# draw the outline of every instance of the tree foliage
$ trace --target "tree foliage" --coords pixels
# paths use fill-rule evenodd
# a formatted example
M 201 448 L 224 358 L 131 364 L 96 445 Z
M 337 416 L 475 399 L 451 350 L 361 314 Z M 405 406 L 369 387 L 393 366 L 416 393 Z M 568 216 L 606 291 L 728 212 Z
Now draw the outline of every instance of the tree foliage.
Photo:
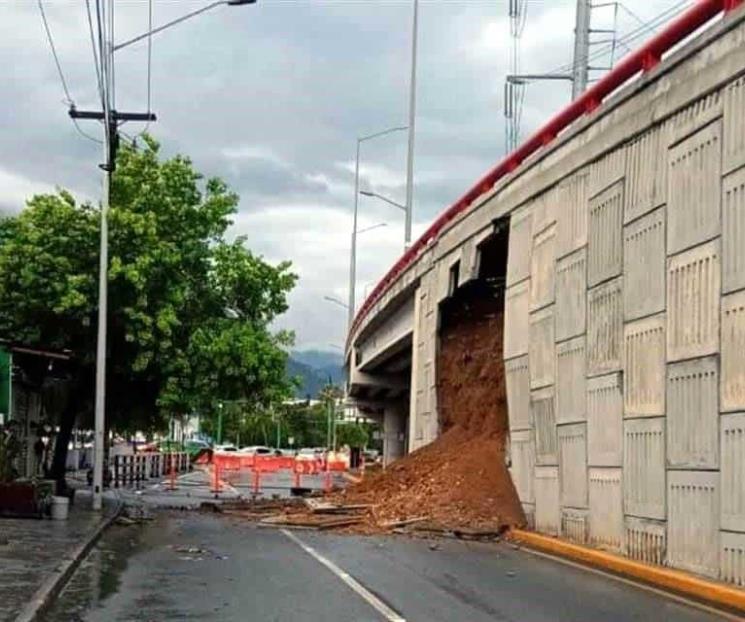
M 204 179 L 182 155 L 161 161 L 158 143 L 146 136 L 142 147 L 122 146 L 111 186 L 110 233 L 108 375 L 107 417 L 117 428 L 142 429 L 161 425 L 164 415 L 189 413 L 195 410 L 210 411 L 218 400 L 245 399 L 259 406 L 289 394 L 290 388 L 285 378 L 286 348 L 292 341 L 291 334 L 271 331 L 271 322 L 287 308 L 286 296 L 297 280 L 288 263 L 272 265 L 247 250 L 244 239 L 227 240 L 226 234 L 239 199 L 219 178 Z M 77 202 L 69 192 L 59 191 L 55 194 L 34 196 L 20 214 L 0 222 L 0 337 L 30 345 L 71 350 L 78 364 L 82 395 L 91 398 L 95 352 L 99 242 L 99 211 L 93 205 Z

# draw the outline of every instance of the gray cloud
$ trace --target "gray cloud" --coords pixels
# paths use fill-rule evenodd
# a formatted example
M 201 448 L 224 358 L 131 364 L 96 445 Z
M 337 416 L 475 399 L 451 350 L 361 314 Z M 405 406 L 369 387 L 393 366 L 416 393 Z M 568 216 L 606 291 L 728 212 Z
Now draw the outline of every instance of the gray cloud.
M 302 279 L 280 324 L 296 330 L 299 345 L 327 347 L 344 339 L 345 311 L 322 300 L 328 294 L 346 298 L 355 137 L 406 122 L 409 69 L 411 3 L 407 1 L 260 0 L 256 6 L 217 9 L 153 39 L 153 106 L 160 119 L 151 129 L 167 154 L 186 153 L 205 174 L 223 176 L 242 197 L 232 234 L 246 234 L 251 247 L 273 261 L 291 258 Z M 502 85 L 508 62 L 507 4 L 482 0 L 422 1 L 421 14 L 414 229 L 419 231 L 501 157 L 503 148 Z M 8 0 L 0 4 L 0 48 L 3 101 L 0 105 L 0 211 L 18 211 L 27 195 L 61 185 L 88 199 L 100 195 L 100 146 L 79 136 L 69 121 L 35 2 Z M 83 2 L 44 0 L 72 94 L 80 108 L 96 106 L 95 80 Z M 570 60 L 574 0 L 529 1 L 529 19 L 523 40 L 523 69 L 548 70 Z M 362 197 L 360 228 L 385 221 L 388 226 L 360 236 L 358 299 L 398 256 L 402 246 L 402 214 L 388 205 Z M 396 134 L 364 145 L 362 161 L 363 181 L 379 192 L 403 203 L 406 134 Z M 140 44 L 117 53 L 117 108 L 142 111 L 146 100 L 146 45 Z M 524 128 L 526 132 L 567 101 L 566 87 L 530 86 L 525 99 Z M 117 32 L 120 40 L 138 33 L 147 25 L 145 0 L 117 1 Z M 155 0 L 156 24 L 203 4 Z M 629 0 L 626 4 L 646 19 L 675 4 L 675 0 Z M 86 130 L 97 135 L 101 128 L 88 122 Z M 637 26 L 628 20 L 621 30 Z

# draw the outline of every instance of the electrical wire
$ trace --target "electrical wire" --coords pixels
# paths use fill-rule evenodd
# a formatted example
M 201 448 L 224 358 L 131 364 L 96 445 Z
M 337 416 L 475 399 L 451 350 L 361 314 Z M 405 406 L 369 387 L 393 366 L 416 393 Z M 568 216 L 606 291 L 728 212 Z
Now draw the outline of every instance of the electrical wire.
M 38 6 L 46 33 L 47 38 L 54 60 L 57 70 L 66 98 L 65 103 L 69 106 L 75 105 L 72 98 L 64 75 L 49 26 L 43 5 L 41 0 L 37 0 Z
M 148 37 L 147 58 L 147 113 L 151 114 L 151 94 L 152 72 L 152 40 L 153 18 L 153 0 L 148 0 L 148 33 L 150 33 Z M 152 122 L 148 119 L 142 131 L 137 136 L 142 136 L 147 132 Z
M 96 48 L 95 36 L 91 11 L 90 0 L 86 0 L 86 7 L 92 51 L 99 95 L 103 105 L 103 99 L 104 95 L 98 54 Z
M 60 60 L 56 50 L 53 37 L 51 32 L 43 5 L 42 0 L 37 0 L 38 6 L 46 34 L 48 43 L 50 47 L 56 67 L 65 96 L 64 102 L 68 108 L 74 107 L 75 103 L 72 97 L 62 69 Z M 87 139 L 100 144 L 102 141 L 88 134 L 81 128 L 76 119 L 72 118 L 72 122 L 77 132 Z
M 113 53 L 109 54 L 110 70 L 110 83 L 112 108 L 116 110 L 116 96 L 115 73 L 115 61 Z M 114 0 L 109 0 L 109 26 L 108 41 L 111 48 L 113 50 L 115 42 Z
M 651 30 L 681 13 L 691 4 L 691 0 L 683 0 L 662 12 L 641 26 L 627 33 L 616 41 L 616 45 L 620 44 L 625 46 L 636 41 L 641 38 Z M 612 48 L 612 44 L 607 44 L 606 46 L 600 47 L 590 54 L 585 57 L 569 63 L 560 66 L 548 72 L 551 75 L 562 75 L 571 72 L 579 63 L 588 63 L 601 57 L 609 53 Z

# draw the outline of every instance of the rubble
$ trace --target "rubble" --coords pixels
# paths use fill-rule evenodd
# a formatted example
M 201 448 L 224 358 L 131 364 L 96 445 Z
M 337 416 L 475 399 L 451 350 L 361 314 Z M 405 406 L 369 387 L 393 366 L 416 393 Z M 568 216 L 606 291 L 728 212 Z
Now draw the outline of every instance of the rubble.
M 503 318 L 498 300 L 481 298 L 464 301 L 451 310 L 443 325 L 438 363 L 438 407 L 442 434 L 432 443 L 398 460 L 383 472 L 377 473 L 331 497 L 333 502 L 349 504 L 371 504 L 375 506 L 362 531 L 373 532 L 393 528 L 397 523 L 428 514 L 427 526 L 431 532 L 473 539 L 498 538 L 507 527 L 524 525 L 524 516 L 505 462 L 505 444 L 508 426 L 502 347 Z M 425 524 L 415 521 L 406 531 L 424 530 Z
M 371 474 L 347 489 L 320 497 L 312 496 L 302 499 L 241 502 L 217 505 L 203 504 L 203 509 L 257 521 L 259 526 L 299 529 L 337 529 L 363 534 L 391 532 L 423 537 L 444 537 L 472 540 L 498 540 L 508 527 L 525 525 L 525 520 L 505 460 L 505 444 L 508 428 L 502 347 L 503 319 L 500 300 L 481 296 L 461 303 L 445 315 L 438 359 L 438 405 L 442 434 L 432 443 L 398 460 L 385 470 Z

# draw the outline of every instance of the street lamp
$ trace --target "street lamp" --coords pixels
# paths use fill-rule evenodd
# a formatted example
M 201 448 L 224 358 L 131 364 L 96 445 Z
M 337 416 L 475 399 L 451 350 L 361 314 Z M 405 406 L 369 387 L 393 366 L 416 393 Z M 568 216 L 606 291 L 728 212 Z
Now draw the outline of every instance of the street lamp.
M 343 302 L 340 300 L 334 297 L 328 296 L 324 296 L 324 300 L 331 302 L 346 309 L 348 309 L 348 305 Z
M 360 194 L 364 196 L 377 198 L 405 212 L 407 211 L 406 206 L 384 196 L 372 191 L 360 190 Z
M 358 232 L 357 228 L 358 216 L 358 206 L 360 189 L 359 184 L 360 149 L 362 143 L 391 133 L 408 129 L 407 126 L 397 126 L 378 132 L 357 138 L 356 153 L 354 194 L 354 203 L 353 224 L 351 238 L 350 265 L 349 288 L 349 309 L 348 326 L 350 329 L 354 318 L 355 302 L 356 255 L 356 243 Z
M 169 28 L 203 13 L 222 5 L 231 6 L 236 6 L 247 5 L 256 3 L 256 0 L 219 0 L 206 6 L 196 10 L 148 31 L 114 46 L 111 50 L 117 51 Z

